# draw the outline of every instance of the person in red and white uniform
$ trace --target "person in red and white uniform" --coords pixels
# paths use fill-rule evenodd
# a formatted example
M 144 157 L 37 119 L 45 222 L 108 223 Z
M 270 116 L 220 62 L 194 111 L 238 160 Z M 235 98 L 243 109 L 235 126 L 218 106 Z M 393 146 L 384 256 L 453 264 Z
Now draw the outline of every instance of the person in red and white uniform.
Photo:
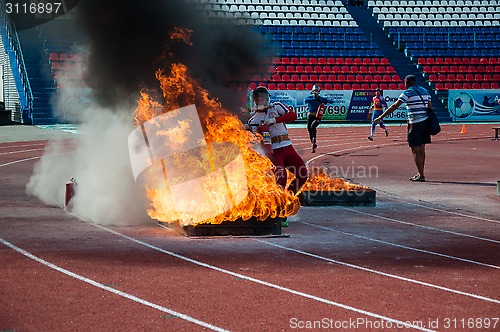
M 252 132 L 263 132 L 268 131 L 272 145 L 272 151 L 265 154 L 273 163 L 276 167 L 275 176 L 278 184 L 285 188 L 287 181 L 287 173 L 285 169 L 288 169 L 295 177 L 288 187 L 293 193 L 297 193 L 308 178 L 308 172 L 305 164 L 294 148 L 289 136 L 285 123 L 289 123 L 295 121 L 297 117 L 294 111 L 290 109 L 284 104 L 280 102 L 270 103 L 270 94 L 266 87 L 258 87 L 252 91 L 252 100 L 255 105 L 251 110 L 251 116 L 248 122 L 249 127 Z

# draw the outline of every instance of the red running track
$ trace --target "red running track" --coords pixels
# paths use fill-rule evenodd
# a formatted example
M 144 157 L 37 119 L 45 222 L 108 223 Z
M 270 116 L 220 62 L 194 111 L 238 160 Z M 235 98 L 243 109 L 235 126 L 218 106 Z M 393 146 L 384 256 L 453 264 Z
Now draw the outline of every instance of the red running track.
M 309 165 L 327 166 L 339 175 L 377 190 L 377 207 L 303 207 L 284 231 L 289 237 L 267 238 L 261 237 L 192 239 L 152 222 L 144 227 L 101 226 L 79 220 L 61 209 L 47 206 L 27 193 L 25 187 L 46 141 L 0 143 L 0 267 L 0 330 L 30 331 L 145 330 L 179 331 L 228 330 L 234 331 L 353 330 L 367 331 L 422 330 L 453 331 L 500 330 L 500 197 L 496 195 L 496 181 L 500 179 L 500 142 L 493 140 L 491 125 L 467 125 L 467 135 L 460 134 L 460 125 L 444 125 L 442 132 L 427 149 L 426 183 L 413 183 L 407 179 L 416 172 L 409 149 L 405 144 L 405 127 L 389 126 L 390 136 L 386 138 L 378 128 L 374 142 L 368 141 L 369 127 L 319 127 L 318 152 L 311 154 L 305 128 L 290 129 L 294 144 Z

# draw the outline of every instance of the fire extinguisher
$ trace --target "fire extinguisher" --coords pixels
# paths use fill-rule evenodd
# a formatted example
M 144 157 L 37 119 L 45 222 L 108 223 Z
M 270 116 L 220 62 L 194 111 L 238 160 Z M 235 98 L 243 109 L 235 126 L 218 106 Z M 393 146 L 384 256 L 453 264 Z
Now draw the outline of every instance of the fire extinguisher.
M 65 210 L 68 210 L 70 208 L 69 206 L 72 199 L 75 194 L 75 190 L 76 182 L 74 178 L 71 178 L 71 180 L 65 183 L 65 202 L 64 206 Z
M 322 103 L 318 106 L 317 114 L 316 112 L 316 119 L 317 117 L 320 121 L 321 120 L 326 110 L 326 105 Z
M 262 147 L 265 155 L 268 156 L 272 155 L 273 151 L 272 147 L 272 143 L 268 125 L 264 125 L 262 124 L 257 128 L 257 132 L 258 132 L 262 135 L 263 139 L 262 143 Z

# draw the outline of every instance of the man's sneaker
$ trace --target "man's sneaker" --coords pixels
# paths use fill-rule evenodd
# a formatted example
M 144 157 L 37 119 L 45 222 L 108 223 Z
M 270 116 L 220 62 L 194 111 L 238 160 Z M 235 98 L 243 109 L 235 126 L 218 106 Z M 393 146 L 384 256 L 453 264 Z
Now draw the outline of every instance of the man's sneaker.
M 387 128 L 385 131 L 385 136 L 388 137 L 389 135 Z
M 313 141 L 312 148 L 312 153 L 315 153 L 316 151 L 317 146 L 315 138 Z
M 371 141 L 373 141 L 373 136 L 368 136 L 368 139 Z
M 281 226 L 284 227 L 289 227 L 289 224 L 287 220 L 287 217 L 283 218 L 282 218 L 281 222 Z

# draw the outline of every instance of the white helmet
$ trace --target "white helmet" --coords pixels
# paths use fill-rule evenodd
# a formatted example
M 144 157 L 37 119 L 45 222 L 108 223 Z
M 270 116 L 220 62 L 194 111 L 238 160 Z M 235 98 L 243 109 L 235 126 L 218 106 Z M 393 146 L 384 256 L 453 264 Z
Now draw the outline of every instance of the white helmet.
M 252 98 L 257 107 L 268 106 L 269 104 L 270 98 L 270 94 L 267 88 L 262 86 L 258 87 L 252 91 Z M 259 104 L 258 99 L 262 98 L 263 97 L 266 99 Z
M 314 93 L 319 94 L 321 90 L 321 87 L 317 84 L 313 85 L 313 87 L 311 93 Z

